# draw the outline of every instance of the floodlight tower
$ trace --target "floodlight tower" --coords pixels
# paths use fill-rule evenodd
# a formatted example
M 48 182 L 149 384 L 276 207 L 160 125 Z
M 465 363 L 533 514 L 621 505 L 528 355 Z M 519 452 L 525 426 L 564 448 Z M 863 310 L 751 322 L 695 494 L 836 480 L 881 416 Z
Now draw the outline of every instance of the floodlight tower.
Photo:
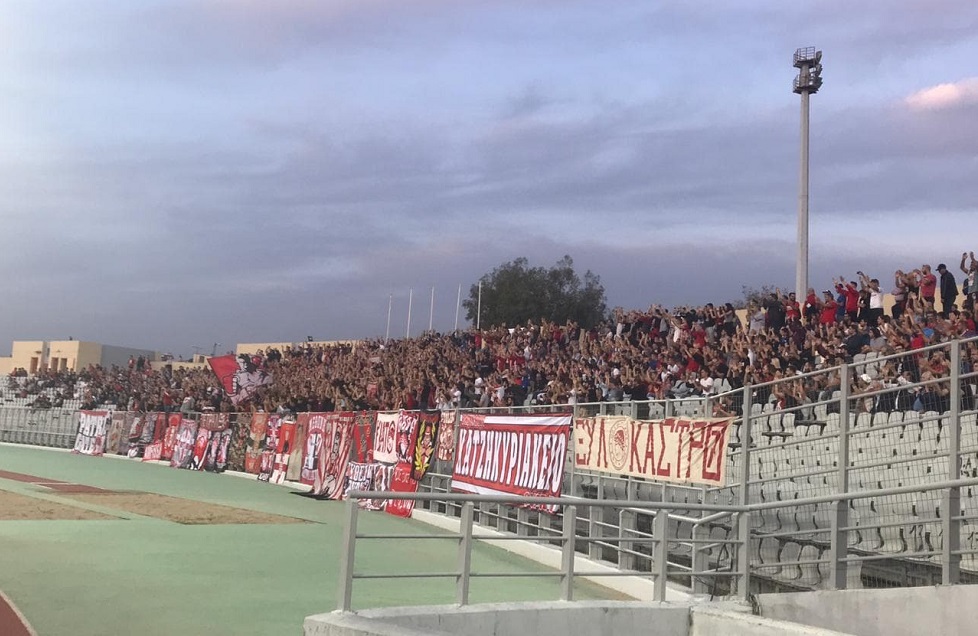
M 822 52 L 816 51 L 815 47 L 798 48 L 793 55 L 793 65 L 799 72 L 793 83 L 793 92 L 801 95 L 801 135 L 799 207 L 797 233 L 797 256 L 795 290 L 800 303 L 806 295 L 808 287 L 809 181 L 809 96 L 817 92 L 822 84 L 821 72 L 822 68 L 821 62 Z

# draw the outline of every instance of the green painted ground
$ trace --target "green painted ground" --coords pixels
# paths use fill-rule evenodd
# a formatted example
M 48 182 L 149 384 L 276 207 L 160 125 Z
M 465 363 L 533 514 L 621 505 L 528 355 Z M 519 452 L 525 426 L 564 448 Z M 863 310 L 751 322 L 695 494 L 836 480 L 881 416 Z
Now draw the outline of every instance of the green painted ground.
M 343 505 L 295 496 L 289 489 L 231 476 L 191 472 L 107 457 L 93 458 L 59 451 L 0 445 L 0 469 L 106 488 L 145 491 L 302 518 L 313 524 L 188 526 L 159 520 L 138 518 L 103 521 L 0 521 L 0 585 L 42 635 L 184 634 L 300 634 L 303 617 L 335 608 Z M 359 541 L 357 572 L 454 571 L 455 543 L 431 540 L 414 542 Z M 357 581 L 354 588 L 354 603 L 357 608 L 385 606 L 450 603 L 455 599 L 452 580 Z M 473 602 L 548 600 L 560 598 L 557 579 L 474 579 L 471 588 Z M 494 548 L 478 545 L 472 554 L 475 572 L 542 571 L 546 569 Z M 363 513 L 359 519 L 360 533 L 437 533 L 424 524 L 379 513 Z M 576 599 L 606 598 L 604 590 L 584 583 L 575 590 Z M 22 493 L 39 492 L 41 488 L 0 479 L 0 488 Z M 59 502 L 74 503 L 69 497 L 55 497 Z

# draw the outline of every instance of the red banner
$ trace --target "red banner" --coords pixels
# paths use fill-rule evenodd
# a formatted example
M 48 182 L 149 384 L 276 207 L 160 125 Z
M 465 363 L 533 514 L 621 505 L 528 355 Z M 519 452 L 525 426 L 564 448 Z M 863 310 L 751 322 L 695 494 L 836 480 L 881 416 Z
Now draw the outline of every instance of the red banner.
M 560 497 L 571 415 L 480 415 L 464 413 L 459 426 L 452 484 L 454 490 L 477 494 Z M 528 506 L 556 513 L 556 507 Z
M 199 427 L 209 431 L 221 431 L 226 430 L 229 426 L 229 414 L 225 413 L 202 413 L 199 417 Z
M 198 428 L 194 441 L 193 452 L 189 469 L 197 471 L 203 470 L 211 435 L 211 431 L 202 428 Z
M 169 461 L 172 457 L 180 424 L 182 420 L 182 415 L 178 413 L 171 413 L 168 417 L 168 425 L 163 437 L 161 455 L 160 459 Z
M 194 444 L 196 439 L 197 425 L 195 421 L 188 419 L 182 419 L 178 430 L 170 465 L 175 468 L 190 468 L 191 462 L 193 458 Z
M 399 463 L 394 467 L 391 480 L 391 491 L 401 493 L 417 493 L 418 483 L 411 475 L 411 465 L 407 463 Z M 410 500 L 388 499 L 386 505 L 385 510 L 390 514 L 402 517 L 410 517 L 413 511 L 416 501 Z
M 378 413 L 371 411 L 356 412 L 354 427 L 354 441 L 353 445 L 354 453 L 354 461 L 361 463 L 372 462 L 373 432 Z
M 271 383 L 271 377 L 262 369 L 255 366 L 251 358 L 245 355 L 237 356 L 230 354 L 223 356 L 208 357 L 207 362 L 219 380 L 226 394 L 235 406 L 247 401 L 260 387 Z
M 104 454 L 106 437 L 111 421 L 111 414 L 107 411 L 79 411 L 79 426 L 74 446 L 72 452 L 89 455 L 99 456 Z
M 396 457 L 398 463 L 410 464 L 413 460 L 412 456 L 418 428 L 419 417 L 419 413 L 415 412 L 402 410 L 398 413 L 396 426 L 397 430 Z
M 143 455 L 142 461 L 157 461 L 161 459 L 163 444 L 163 440 L 158 440 L 146 446 Z
M 271 483 L 280 484 L 285 481 L 286 475 L 295 441 L 296 425 L 293 421 L 282 422 L 279 428 L 277 446 L 274 461 L 272 474 L 270 480 Z
M 578 418 L 575 424 L 575 466 L 581 469 L 672 482 L 693 483 L 724 486 L 724 471 L 731 419 L 715 419 L 693 420 L 674 418 L 656 421 L 641 421 L 622 416 L 600 416 L 592 418 Z
M 302 466 L 300 472 L 300 483 L 312 486 L 315 482 L 321 458 L 321 453 L 325 438 L 327 425 L 327 413 L 305 413 L 298 416 L 305 419 L 307 428 L 306 437 L 303 446 Z
M 354 412 L 329 413 L 326 419 L 326 427 L 323 443 L 320 448 L 316 477 L 311 492 L 314 496 L 327 499 L 341 499 L 353 436 Z
M 438 436 L 437 459 L 440 461 L 452 461 L 454 454 L 454 438 L 456 413 L 453 409 L 452 411 L 442 411 Z

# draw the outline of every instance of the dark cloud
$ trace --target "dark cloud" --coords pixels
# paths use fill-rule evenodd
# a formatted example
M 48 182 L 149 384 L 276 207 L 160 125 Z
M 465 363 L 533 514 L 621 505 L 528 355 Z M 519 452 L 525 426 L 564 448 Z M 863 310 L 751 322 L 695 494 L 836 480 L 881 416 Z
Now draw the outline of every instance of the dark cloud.
M 799 43 L 826 49 L 826 88 L 812 99 L 812 282 L 860 269 L 885 273 L 925 260 L 950 261 L 965 248 L 956 233 L 976 200 L 974 140 L 978 135 L 974 105 L 934 110 L 911 108 L 904 98 L 931 85 L 973 76 L 970 58 L 956 66 L 956 49 L 973 42 L 978 10 L 970 3 L 943 0 L 939 11 L 912 2 L 759 4 L 746 8 L 574 2 L 502 3 L 474 8 L 451 2 L 294 2 L 118 4 L 87 18 L 74 3 L 9 12 L 10 25 L 36 24 L 34 38 L 16 38 L 0 64 L 14 89 L 0 129 L 18 142 L 0 150 L 0 232 L 16 239 L 0 253 L 0 294 L 10 306 L 0 317 L 0 334 L 13 339 L 72 337 L 190 352 L 190 345 L 383 335 L 393 295 L 392 335 L 405 331 L 408 289 L 414 289 L 413 332 L 427 326 L 431 287 L 435 287 L 435 328 L 452 328 L 458 285 L 465 295 L 481 274 L 520 255 L 547 267 L 565 254 L 602 277 L 612 306 L 733 301 L 745 285 L 793 285 L 798 178 L 798 100 L 790 92 L 790 54 Z

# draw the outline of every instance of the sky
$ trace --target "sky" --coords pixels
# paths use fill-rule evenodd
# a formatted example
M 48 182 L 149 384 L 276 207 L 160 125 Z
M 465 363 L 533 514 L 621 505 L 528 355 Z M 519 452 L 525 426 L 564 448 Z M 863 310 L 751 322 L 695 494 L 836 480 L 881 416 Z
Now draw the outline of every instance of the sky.
M 456 298 L 492 268 L 521 256 L 544 268 L 570 254 L 578 271 L 599 274 L 611 307 L 640 308 L 738 300 L 744 286 L 794 287 L 800 156 L 800 99 L 792 91 L 794 49 L 811 45 L 823 51 L 823 88 L 811 98 L 810 283 L 820 290 L 860 269 L 890 285 L 894 269 L 947 262 L 955 272 L 962 252 L 978 249 L 975 209 L 978 195 L 978 6 L 974 0 L 852 0 L 658 3 L 645 0 L 556 0 L 469 2 L 454 0 L 4 0 L 0 13 L 0 354 L 15 340 L 79 339 L 187 355 L 240 343 L 384 337 L 394 337 L 455 328 Z

